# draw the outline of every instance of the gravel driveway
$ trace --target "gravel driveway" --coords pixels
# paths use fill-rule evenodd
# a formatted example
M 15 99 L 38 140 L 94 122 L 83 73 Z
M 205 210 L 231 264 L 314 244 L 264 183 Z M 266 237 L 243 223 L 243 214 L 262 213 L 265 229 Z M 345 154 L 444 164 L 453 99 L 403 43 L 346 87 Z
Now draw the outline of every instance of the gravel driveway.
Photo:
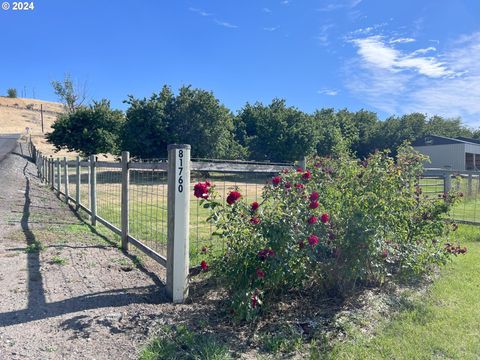
M 100 235 L 61 201 L 44 185 L 39 182 L 34 165 L 22 153 L 18 147 L 0 163 L 0 359 L 135 359 L 141 346 L 146 340 L 155 324 L 172 322 L 168 314 L 174 314 L 178 309 L 166 301 L 163 283 L 159 279 L 164 277 L 163 268 L 147 261 L 143 266 L 136 265 L 105 237 Z

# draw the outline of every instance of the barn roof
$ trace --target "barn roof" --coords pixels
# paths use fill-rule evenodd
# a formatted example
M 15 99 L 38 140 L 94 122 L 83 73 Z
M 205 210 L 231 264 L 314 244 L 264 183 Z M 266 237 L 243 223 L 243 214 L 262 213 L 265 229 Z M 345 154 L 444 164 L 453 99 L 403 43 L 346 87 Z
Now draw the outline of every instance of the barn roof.
M 429 146 L 436 145 L 459 144 L 467 144 L 480 145 L 480 139 L 472 139 L 464 137 L 452 138 L 436 135 L 426 135 L 426 136 L 417 140 L 412 143 L 413 146 Z

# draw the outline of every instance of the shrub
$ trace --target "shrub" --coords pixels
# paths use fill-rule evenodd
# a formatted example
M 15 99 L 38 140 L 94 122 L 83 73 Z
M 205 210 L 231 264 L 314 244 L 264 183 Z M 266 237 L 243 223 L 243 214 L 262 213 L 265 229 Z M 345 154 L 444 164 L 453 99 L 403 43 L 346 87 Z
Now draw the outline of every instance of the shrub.
M 17 90 L 14 88 L 9 88 L 7 91 L 7 96 L 10 98 L 17 98 Z
M 309 162 L 308 169 L 288 170 L 272 179 L 272 184 L 265 187 L 260 204 L 249 204 L 242 200 L 240 192 L 230 192 L 228 204 L 220 202 L 213 186 L 209 188 L 209 195 L 201 200 L 204 206 L 213 209 L 209 220 L 216 225 L 216 233 L 226 244 L 226 252 L 219 257 L 206 258 L 204 269 L 212 271 L 225 285 L 230 294 L 234 313 L 238 318 L 249 319 L 259 312 L 264 303 L 269 304 L 280 292 L 314 286 L 342 294 L 347 293 L 360 284 L 383 282 L 387 279 L 420 274 L 431 269 L 433 265 L 445 263 L 449 255 L 441 241 L 449 227 L 443 216 L 455 201 L 455 196 L 447 194 L 441 198 L 429 199 L 422 195 L 417 182 L 423 170 L 422 163 L 424 158 L 410 147 L 401 146 L 396 163 L 386 152 L 377 152 L 361 163 L 345 153 L 333 158 L 315 158 Z
M 48 142 L 53 144 L 57 150 L 64 148 L 73 151 L 77 151 L 85 156 L 93 154 L 106 153 L 110 153 L 115 154 L 119 152 L 119 141 L 120 133 L 124 120 L 124 116 L 122 112 L 118 110 L 111 110 L 109 100 L 103 100 L 87 107 L 80 107 L 71 112 L 59 115 L 52 127 L 53 131 L 47 134 Z

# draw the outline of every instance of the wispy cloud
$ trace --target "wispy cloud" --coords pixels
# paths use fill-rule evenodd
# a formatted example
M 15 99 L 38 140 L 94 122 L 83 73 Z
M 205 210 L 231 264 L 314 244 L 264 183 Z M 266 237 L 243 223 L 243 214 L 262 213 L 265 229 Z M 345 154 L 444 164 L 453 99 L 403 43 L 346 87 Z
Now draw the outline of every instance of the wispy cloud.
M 281 27 L 277 26 L 275 27 L 264 27 L 263 29 L 264 31 L 273 32 L 279 29 Z
M 215 19 L 214 22 L 218 25 L 228 28 L 238 28 L 238 26 L 225 21 L 220 21 L 222 20 Z
M 352 9 L 354 8 L 362 2 L 362 0 L 341 0 L 339 1 L 333 2 L 326 4 L 321 7 L 316 9 L 317 11 L 324 12 L 329 12 L 337 10 L 346 8 L 347 9 Z
M 412 70 L 426 76 L 435 78 L 440 77 L 452 76 L 456 74 L 438 59 L 434 57 L 427 57 L 419 56 L 418 52 L 406 53 L 386 44 L 383 37 L 378 35 L 352 40 L 357 47 L 357 51 L 364 63 L 365 67 L 369 68 L 374 67 L 385 69 L 395 72 L 406 70 Z
M 266 7 L 262 9 L 263 12 L 268 13 L 272 13 L 272 10 Z
M 339 91 L 334 89 L 325 89 L 327 88 L 320 90 L 317 91 L 318 94 L 330 96 L 334 96 L 338 95 Z
M 321 26 L 318 35 L 314 37 L 318 42 L 318 44 L 325 47 L 330 45 L 330 39 L 329 41 L 330 36 L 329 32 L 332 27 L 333 29 L 334 25 L 332 24 L 325 24 Z
M 386 41 L 384 37 L 377 35 L 350 40 L 355 45 L 358 55 L 346 64 L 346 87 L 353 93 L 370 105 L 386 112 L 400 114 L 412 112 L 423 112 L 431 115 L 435 114 L 451 117 L 461 116 L 470 126 L 480 126 L 480 64 L 478 60 L 480 56 L 480 32 L 461 38 L 448 48 L 439 53 L 435 47 L 420 48 L 411 52 L 404 51 L 395 46 L 402 46 L 401 42 L 392 44 Z
M 205 11 L 201 9 L 191 7 L 189 8 L 188 9 L 188 10 L 196 13 L 202 16 L 203 16 L 207 17 L 212 15 L 212 14 Z
M 413 42 L 417 41 L 413 38 L 397 38 L 389 41 L 390 44 L 401 43 L 407 43 Z

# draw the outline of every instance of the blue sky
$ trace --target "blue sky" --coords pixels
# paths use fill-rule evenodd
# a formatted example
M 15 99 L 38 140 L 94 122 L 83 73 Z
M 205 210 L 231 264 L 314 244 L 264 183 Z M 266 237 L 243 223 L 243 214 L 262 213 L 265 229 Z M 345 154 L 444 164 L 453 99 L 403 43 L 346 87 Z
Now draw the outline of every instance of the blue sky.
M 135 1 L 51 0 L 37 0 L 33 11 L 0 10 L 1 53 L 0 60 L 0 92 L 6 92 L 7 87 L 16 87 L 21 95 L 25 88 L 28 97 L 56 100 L 49 83 L 69 73 L 78 81 L 87 83 L 89 99 L 109 98 L 113 106 L 126 109 L 122 101 L 130 94 L 139 97 L 148 96 L 168 83 L 176 90 L 183 84 L 210 90 L 227 106 L 235 112 L 247 102 L 261 101 L 267 104 L 274 97 L 286 98 L 288 104 L 309 112 L 321 107 L 347 108 L 351 110 L 366 109 L 378 112 L 381 118 L 416 111 L 447 116 L 461 116 L 466 124 L 480 127 L 480 1 L 442 0 L 322 0 L 192 1 L 140 0 Z

